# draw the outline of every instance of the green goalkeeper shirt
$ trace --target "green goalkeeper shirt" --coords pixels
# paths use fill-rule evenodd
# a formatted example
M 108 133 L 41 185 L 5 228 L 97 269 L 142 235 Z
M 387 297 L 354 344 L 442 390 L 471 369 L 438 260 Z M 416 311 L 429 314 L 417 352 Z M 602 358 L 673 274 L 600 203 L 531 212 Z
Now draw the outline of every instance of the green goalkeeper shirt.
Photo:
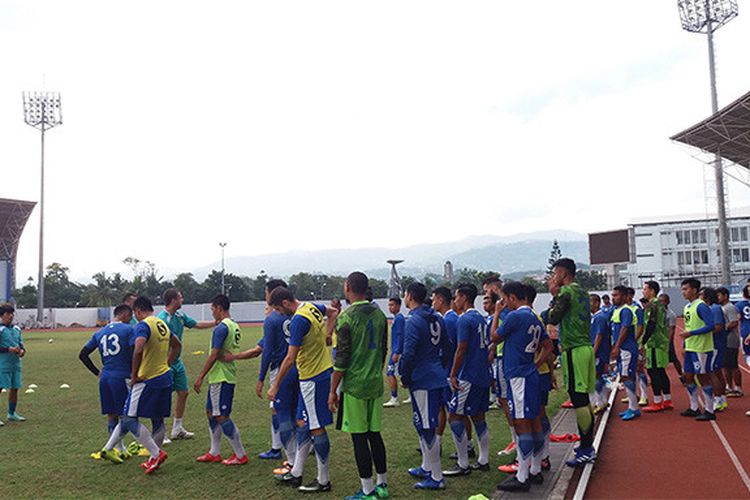
M 383 312 L 371 303 L 367 301 L 359 301 L 354 303 L 339 316 L 336 327 L 337 335 L 336 360 L 334 366 L 334 371 L 345 372 L 342 384 L 342 391 L 360 399 L 374 399 L 383 395 L 383 372 L 387 351 L 388 332 L 387 320 Z

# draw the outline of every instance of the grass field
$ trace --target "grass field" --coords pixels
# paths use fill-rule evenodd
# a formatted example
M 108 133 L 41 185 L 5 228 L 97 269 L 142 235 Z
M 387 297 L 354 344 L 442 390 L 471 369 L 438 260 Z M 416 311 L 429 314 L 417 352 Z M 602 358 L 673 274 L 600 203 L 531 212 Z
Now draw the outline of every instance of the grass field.
M 161 470 L 150 477 L 143 475 L 136 458 L 119 466 L 90 459 L 88 454 L 101 448 L 106 439 L 106 417 L 100 415 L 97 379 L 77 360 L 78 352 L 92 332 L 51 331 L 24 335 L 28 353 L 24 360 L 23 380 L 26 387 L 32 383 L 39 385 L 34 394 L 19 394 L 18 412 L 29 419 L 23 423 L 8 423 L 0 429 L 0 498 L 146 498 L 197 498 L 201 497 L 294 498 L 300 494 L 276 483 L 270 473 L 276 462 L 259 460 L 256 455 L 270 446 L 270 412 L 267 402 L 258 399 L 254 392 L 259 365 L 259 359 L 241 362 L 232 418 L 238 426 L 251 459 L 247 466 L 229 468 L 216 464 L 199 464 L 193 459 L 208 449 L 208 436 L 205 412 L 205 392 L 189 396 L 184 426 L 197 434 L 194 440 L 175 442 L 165 447 L 170 457 Z M 388 454 L 389 488 L 393 497 L 412 498 L 464 498 L 476 493 L 491 494 L 502 475 L 494 468 L 504 462 L 495 452 L 508 442 L 508 430 L 498 410 L 492 410 L 488 417 L 493 449 L 490 459 L 493 471 L 450 480 L 446 492 L 436 494 L 421 494 L 413 489 L 413 481 L 406 472 L 406 468 L 420 465 L 416 433 L 412 425 L 410 404 L 384 411 L 384 438 Z M 341 498 L 358 490 L 359 481 L 349 436 L 329 428 L 331 440 L 331 478 L 334 490 L 324 498 Z M 207 350 L 209 335 L 207 331 L 186 331 L 184 358 L 191 386 L 206 356 L 190 354 L 197 350 Z M 243 348 L 254 346 L 261 334 L 261 328 L 247 326 L 243 331 Z M 306 464 L 305 483 L 315 478 L 316 467 L 314 456 Z M 446 434 L 443 467 L 450 465 L 447 455 L 453 451 L 452 439 Z M 550 408 L 558 408 L 565 395 L 560 392 L 551 395 Z M 5 415 L 6 397 L 0 398 L 1 416 Z M 225 439 L 222 445 L 225 456 L 232 453 Z M 70 384 L 70 390 L 59 389 L 62 383 Z M 171 417 L 166 430 L 171 431 Z M 92 357 L 100 364 L 96 352 Z

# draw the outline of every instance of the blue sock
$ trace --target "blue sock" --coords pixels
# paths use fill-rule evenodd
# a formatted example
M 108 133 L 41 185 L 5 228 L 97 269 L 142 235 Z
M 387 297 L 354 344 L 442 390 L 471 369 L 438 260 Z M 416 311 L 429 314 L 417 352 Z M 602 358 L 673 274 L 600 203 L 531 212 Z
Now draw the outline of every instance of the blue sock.
M 118 420 L 108 420 L 107 425 L 108 431 L 108 435 L 111 435 L 118 423 Z
M 285 421 L 280 421 L 278 426 L 279 434 L 281 440 L 284 445 L 286 445 L 292 437 L 292 433 L 295 431 L 295 427 L 292 422 L 293 421 L 287 420 L 283 420 Z
M 210 417 L 208 420 L 210 429 L 215 429 L 217 425 L 220 425 L 215 417 Z
M 525 483 L 528 478 L 532 457 L 534 450 L 534 436 L 530 433 L 518 433 L 517 450 L 518 469 L 516 476 L 518 480 Z
M 297 437 L 298 447 L 305 445 L 311 439 L 311 435 L 308 426 L 302 427 L 297 427 Z
M 600 378 L 596 380 L 595 385 L 595 390 L 598 394 L 599 393 L 602 391 L 605 384 L 604 380 L 601 378 Z
M 9 400 L 8 407 L 8 413 L 12 415 L 13 414 L 17 411 L 16 410 L 17 402 L 10 402 Z
M 714 413 L 714 402 L 713 387 L 710 385 L 703 385 L 702 388 L 704 395 L 705 411 L 708 413 Z
M 391 397 L 395 399 L 398 395 L 398 391 L 396 390 L 391 390 Z
M 485 432 L 487 432 L 487 425 L 486 421 L 480 421 L 478 422 L 474 422 L 474 426 L 476 433 L 478 441 L 479 440 L 481 439 Z
M 122 427 L 135 436 L 137 436 L 138 432 L 138 425 L 139 423 L 137 418 L 133 417 L 121 417 L 121 423 Z
M 634 392 L 635 392 L 636 388 L 635 381 L 631 379 L 629 379 L 624 382 L 625 387 L 630 390 Z
M 551 425 L 548 416 L 545 414 L 541 419 L 542 433 L 546 435 L 551 431 Z
M 316 436 L 312 436 L 313 445 L 316 455 L 321 460 L 325 462 L 328 458 L 330 450 L 330 444 L 327 432 Z
M 272 426 L 274 430 L 278 432 L 279 430 L 279 419 L 277 414 L 272 414 Z
M 230 438 L 234 435 L 235 427 L 234 422 L 230 419 L 226 420 L 220 424 L 222 428 L 224 434 L 229 438 Z
M 431 448 L 435 442 L 436 436 L 436 431 L 433 429 L 422 429 L 419 433 L 422 437 L 427 445 Z

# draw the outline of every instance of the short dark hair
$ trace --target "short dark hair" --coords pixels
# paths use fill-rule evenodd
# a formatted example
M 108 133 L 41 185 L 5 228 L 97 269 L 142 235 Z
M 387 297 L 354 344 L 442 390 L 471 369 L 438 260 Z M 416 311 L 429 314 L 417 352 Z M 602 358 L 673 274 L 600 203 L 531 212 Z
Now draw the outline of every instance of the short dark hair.
M 638 300 L 643 304 L 644 304 L 644 305 L 648 303 L 648 299 L 644 298 L 646 297 L 642 297 Z
M 527 292 L 525 285 L 523 283 L 515 281 L 511 281 L 504 284 L 502 288 L 502 293 L 505 295 L 512 295 L 520 300 L 527 300 L 526 292 Z
M 118 316 L 123 313 L 128 312 L 126 313 L 132 314 L 132 309 L 129 305 L 125 304 L 120 304 L 114 308 L 114 316 Z
M 718 298 L 717 293 L 715 289 L 711 287 L 705 287 L 701 289 L 701 291 L 704 300 L 710 305 L 717 304 L 718 302 Z
M 492 273 L 491 272 L 482 282 L 483 286 L 492 284 L 497 283 L 501 283 L 501 280 L 498 274 Z
M 0 304 L 0 316 L 1 316 L 7 313 L 13 313 L 15 312 L 15 308 L 9 303 L 2 303 L 4 304 Z
M 602 300 L 605 300 L 610 299 L 610 296 L 607 294 L 605 294 L 601 296 Z
M 742 290 L 743 297 L 747 299 L 750 299 L 750 285 L 745 285 Z
M 683 280 L 682 280 L 681 284 L 682 286 L 686 285 L 697 290 L 701 289 L 701 283 L 698 279 L 694 278 L 687 278 Z
M 635 289 L 632 287 L 626 287 L 627 293 L 627 295 L 634 296 L 635 296 Z
M 402 303 L 402 301 L 400 297 L 391 297 L 390 299 L 389 297 L 389 302 L 393 302 L 398 305 L 400 306 Z
M 365 295 L 365 299 L 370 302 L 372 302 L 374 299 L 374 293 L 373 289 L 369 286 L 366 288 Z
M 456 289 L 456 293 L 465 296 L 472 306 L 478 294 L 477 288 L 474 284 L 468 283 L 459 284 Z
M 730 294 L 729 290 L 726 287 L 722 286 L 717 288 L 716 289 L 717 294 L 721 294 L 724 295 L 729 296 Z
M 417 282 L 415 282 L 408 285 L 406 291 L 412 298 L 414 300 L 419 303 L 424 303 L 427 297 L 427 290 L 424 284 Z
M 153 312 L 153 306 L 151 300 L 144 296 L 138 296 L 135 301 L 133 305 L 133 310 L 138 310 L 146 312 Z
M 628 289 L 626 286 L 622 285 L 618 285 L 613 288 L 613 291 L 617 291 L 619 293 L 623 295 L 627 295 L 628 293 Z
M 288 286 L 286 282 L 280 279 L 270 279 L 265 285 L 265 289 L 270 293 L 274 290 L 279 287 L 288 288 Z
M 174 288 L 167 288 L 162 295 L 162 299 L 165 306 L 169 305 L 172 301 L 176 299 L 180 293 L 178 289 Z
M 659 283 L 653 280 L 651 280 L 644 282 L 645 286 L 649 287 L 657 296 L 661 289 Z
M 346 279 L 346 283 L 353 294 L 360 295 L 364 295 L 368 292 L 369 284 L 369 279 L 363 272 L 356 271 L 349 274 Z
M 526 299 L 529 304 L 533 306 L 533 304 L 536 298 L 537 294 L 537 293 L 536 289 L 532 286 L 528 284 L 525 284 L 526 290 Z
M 269 297 L 269 305 L 277 307 L 281 305 L 283 301 L 292 301 L 296 300 L 293 292 L 285 287 L 276 287 L 271 293 Z
M 211 304 L 215 307 L 221 307 L 225 311 L 229 311 L 230 307 L 230 303 L 229 298 L 225 295 L 219 294 L 212 299 Z
M 452 299 L 452 295 L 450 289 L 444 286 L 440 286 L 432 290 L 432 294 L 437 295 L 442 298 L 443 298 L 446 304 L 450 304 Z
M 593 294 L 589 294 L 589 296 L 590 298 L 595 300 L 595 301 L 600 303 L 601 301 L 601 297 L 597 294 L 591 293 Z
M 661 298 L 661 297 L 665 297 L 667 302 L 668 303 L 672 302 L 670 296 L 666 293 L 662 293 L 658 296 Z
M 125 302 L 132 297 L 136 298 L 137 299 L 139 295 L 137 293 L 133 292 L 127 292 L 123 297 L 122 301 L 123 303 Z
M 556 267 L 560 267 L 568 271 L 571 276 L 575 277 L 576 271 L 576 264 L 572 259 L 564 257 L 555 261 L 553 265 L 553 269 Z

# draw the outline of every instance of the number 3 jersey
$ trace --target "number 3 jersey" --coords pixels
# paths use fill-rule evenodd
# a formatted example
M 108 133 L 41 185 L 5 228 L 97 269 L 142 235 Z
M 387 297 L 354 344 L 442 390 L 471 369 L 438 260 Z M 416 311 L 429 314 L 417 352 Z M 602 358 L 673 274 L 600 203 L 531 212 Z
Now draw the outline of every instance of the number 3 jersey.
M 466 341 L 467 347 L 462 366 L 458 367 L 457 376 L 459 380 L 467 381 L 478 387 L 489 387 L 491 380 L 488 357 L 488 350 L 487 325 L 484 317 L 476 310 L 472 308 L 463 313 L 459 318 L 457 324 L 457 346 Z
M 133 331 L 130 325 L 119 322 L 114 322 L 97 331 L 86 344 L 86 348 L 90 350 L 98 348 L 102 361 L 102 374 L 109 376 L 126 378 L 130 376 L 132 364 L 132 353 L 131 338 Z
M 504 339 L 503 354 L 503 368 L 506 379 L 521 377 L 527 377 L 537 372 L 534 360 L 535 354 L 540 342 L 548 337 L 542 323 L 534 311 L 529 306 L 524 306 L 511 312 L 503 322 L 498 331 L 499 336 Z

